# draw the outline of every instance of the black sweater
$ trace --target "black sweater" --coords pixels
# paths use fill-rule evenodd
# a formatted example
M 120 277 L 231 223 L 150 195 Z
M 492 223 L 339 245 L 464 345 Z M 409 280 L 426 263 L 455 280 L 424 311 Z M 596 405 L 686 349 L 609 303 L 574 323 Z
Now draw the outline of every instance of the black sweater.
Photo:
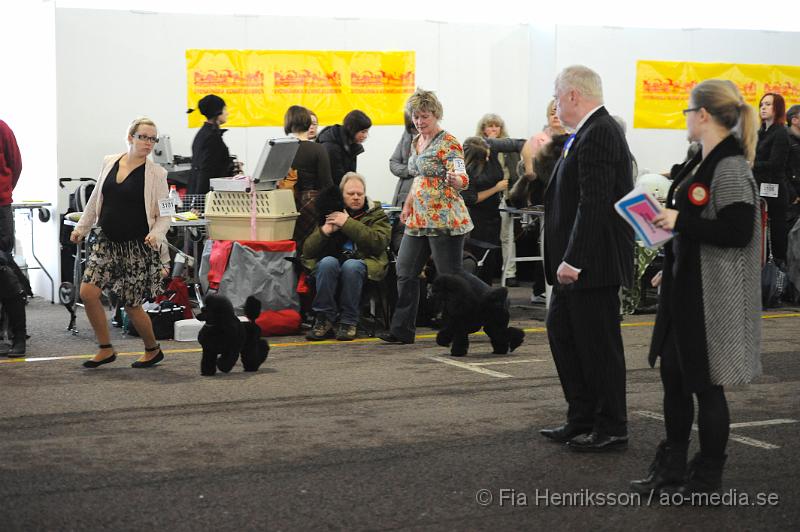
M 785 126 L 774 123 L 768 128 L 763 127 L 759 130 L 753 173 L 754 177 L 758 183 L 782 183 L 786 175 L 786 170 L 789 154 L 789 142 L 788 131 Z
M 301 141 L 291 166 L 297 171 L 298 179 L 297 188 L 300 190 L 321 190 L 333 184 L 331 173 L 331 168 L 328 153 L 322 145 L 309 141 Z
M 347 172 L 357 172 L 357 156 L 364 152 L 363 145 L 356 143 L 351 143 L 341 125 L 335 125 L 326 128 L 318 135 L 317 140 L 327 150 L 330 162 L 331 176 L 334 184 L 338 187 L 343 177 Z
M 210 178 L 228 177 L 234 174 L 228 148 L 223 141 L 222 136 L 226 130 L 220 128 L 216 125 L 205 122 L 197 134 L 192 144 L 192 174 L 188 189 L 188 194 L 205 194 L 210 190 Z

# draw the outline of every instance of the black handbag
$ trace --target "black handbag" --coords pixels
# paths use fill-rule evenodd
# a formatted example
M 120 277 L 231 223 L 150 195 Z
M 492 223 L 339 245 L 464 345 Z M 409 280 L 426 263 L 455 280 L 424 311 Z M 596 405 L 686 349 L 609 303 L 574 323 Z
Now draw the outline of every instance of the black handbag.
M 762 307 L 766 309 L 779 306 L 783 294 L 787 287 L 788 281 L 787 275 L 776 263 L 773 256 L 770 232 L 770 224 L 767 222 L 766 231 L 766 241 L 768 256 L 766 263 L 763 265 L 761 275 L 762 301 Z

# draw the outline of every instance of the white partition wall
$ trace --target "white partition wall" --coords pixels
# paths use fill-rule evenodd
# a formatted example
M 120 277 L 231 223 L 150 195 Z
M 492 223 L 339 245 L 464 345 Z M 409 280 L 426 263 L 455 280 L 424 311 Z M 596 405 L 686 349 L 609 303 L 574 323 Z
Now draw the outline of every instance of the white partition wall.
M 719 62 L 790 65 L 800 65 L 800 37 L 797 33 L 762 31 L 692 29 L 688 30 L 577 27 L 559 26 L 555 43 L 557 69 L 576 63 L 582 63 L 598 71 L 603 80 L 605 101 L 611 113 L 622 116 L 628 124 L 628 139 L 631 149 L 638 161 L 640 170 L 648 169 L 658 173 L 669 170 L 671 165 L 684 159 L 688 145 L 685 130 L 633 129 L 636 61 L 641 59 L 672 61 Z
M 15 202 L 37 200 L 55 203 L 57 197 L 56 135 L 55 33 L 55 8 L 53 2 L 0 2 L 0 18 L 3 22 L 3 28 L 0 32 L 0 49 L 4 51 L 0 73 L 0 116 L 14 131 L 20 149 L 23 169 L 13 196 Z M 35 253 L 58 285 L 58 218 L 53 215 L 48 223 L 40 222 L 34 211 L 33 224 L 18 210 L 16 233 L 28 266 L 36 266 L 31 251 L 31 230 L 35 241 Z M 35 293 L 50 298 L 52 285 L 40 270 L 29 270 L 30 280 Z
M 155 119 L 161 133 L 170 134 L 174 154 L 190 155 L 191 142 L 197 130 L 186 127 L 185 49 L 193 48 L 375 50 L 415 50 L 417 85 L 437 91 L 446 111 L 443 126 L 460 138 L 472 135 L 482 113 L 495 112 L 506 118 L 512 135 L 527 136 L 528 27 L 519 25 L 501 26 L 454 24 L 429 22 L 281 17 L 148 14 L 119 11 L 58 9 L 57 16 L 59 131 L 63 133 L 79 124 L 82 135 L 59 142 L 59 175 L 68 177 L 96 174 L 103 154 L 124 150 L 124 128 L 133 117 L 143 114 Z M 388 160 L 401 136 L 402 126 L 377 126 L 373 127 L 357 166 L 367 178 L 370 197 L 390 202 L 397 179 L 388 172 Z M 282 127 L 232 128 L 224 135 L 232 153 L 244 160 L 248 171 L 253 169 L 266 137 L 283 135 Z

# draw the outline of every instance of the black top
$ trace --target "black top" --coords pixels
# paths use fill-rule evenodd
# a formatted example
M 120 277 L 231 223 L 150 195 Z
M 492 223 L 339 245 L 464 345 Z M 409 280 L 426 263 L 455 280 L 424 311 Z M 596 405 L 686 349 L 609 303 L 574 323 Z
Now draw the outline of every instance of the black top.
M 494 244 L 500 245 L 500 238 L 501 220 L 499 212 L 500 200 L 500 192 L 496 193 L 481 202 L 477 202 L 477 193 L 491 188 L 504 178 L 504 172 L 497 158 L 498 153 L 518 154 L 524 145 L 525 139 L 493 139 L 487 138 L 486 140 L 490 147 L 490 157 L 481 170 L 475 167 L 467 168 L 467 173 L 469 177 L 469 188 L 460 192 L 469 211 L 474 227 L 470 235 L 471 238 Z
M 320 190 L 332 185 L 331 166 L 326 149 L 321 145 L 317 143 L 309 141 L 301 141 L 291 166 L 297 171 L 298 179 L 296 187 L 300 190 Z
M 789 144 L 788 131 L 785 126 L 774 123 L 768 128 L 759 129 L 753 172 L 754 177 L 758 183 L 781 183 L 785 177 L 786 168 L 789 154 Z
M 357 156 L 365 151 L 361 144 L 350 141 L 347 136 L 342 126 L 337 124 L 323 129 L 317 137 L 317 141 L 327 150 L 330 162 L 332 181 L 338 187 L 342 178 L 347 172 L 357 172 Z
M 102 190 L 103 202 L 98 224 L 110 241 L 116 242 L 133 241 L 143 241 L 149 230 L 144 201 L 145 163 L 132 170 L 122 183 L 117 183 L 117 176 L 119 169 L 119 159 L 105 178 Z
M 192 175 L 189 182 L 188 194 L 206 194 L 210 189 L 210 178 L 228 177 L 233 175 L 233 168 L 228 148 L 222 138 L 225 130 L 216 125 L 205 122 L 192 142 Z

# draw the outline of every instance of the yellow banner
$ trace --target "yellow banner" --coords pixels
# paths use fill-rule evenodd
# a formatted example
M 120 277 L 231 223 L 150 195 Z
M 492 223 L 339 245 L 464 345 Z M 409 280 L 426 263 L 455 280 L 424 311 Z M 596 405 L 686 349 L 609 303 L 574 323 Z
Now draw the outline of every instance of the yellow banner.
M 285 110 L 292 105 L 301 105 L 315 112 L 321 124 L 341 123 L 344 116 L 353 109 L 363 110 L 376 125 L 392 125 L 403 124 L 403 106 L 408 97 L 415 89 L 415 52 L 327 51 L 204 50 L 186 50 L 187 70 L 187 99 L 189 108 L 196 108 L 198 100 L 208 94 L 215 94 L 225 99 L 229 114 L 227 127 L 282 126 Z M 198 111 L 188 115 L 188 127 L 200 127 L 205 119 Z
M 746 102 L 751 105 L 758 111 L 758 103 L 764 93 L 772 92 L 781 94 L 786 99 L 787 109 L 792 105 L 800 103 L 800 66 L 718 63 L 702 63 L 655 61 L 638 61 L 637 66 L 634 120 L 634 128 L 677 129 L 685 129 L 685 121 L 681 111 L 687 107 L 690 93 L 694 86 L 707 79 L 727 79 L 733 81 L 739 88 Z

